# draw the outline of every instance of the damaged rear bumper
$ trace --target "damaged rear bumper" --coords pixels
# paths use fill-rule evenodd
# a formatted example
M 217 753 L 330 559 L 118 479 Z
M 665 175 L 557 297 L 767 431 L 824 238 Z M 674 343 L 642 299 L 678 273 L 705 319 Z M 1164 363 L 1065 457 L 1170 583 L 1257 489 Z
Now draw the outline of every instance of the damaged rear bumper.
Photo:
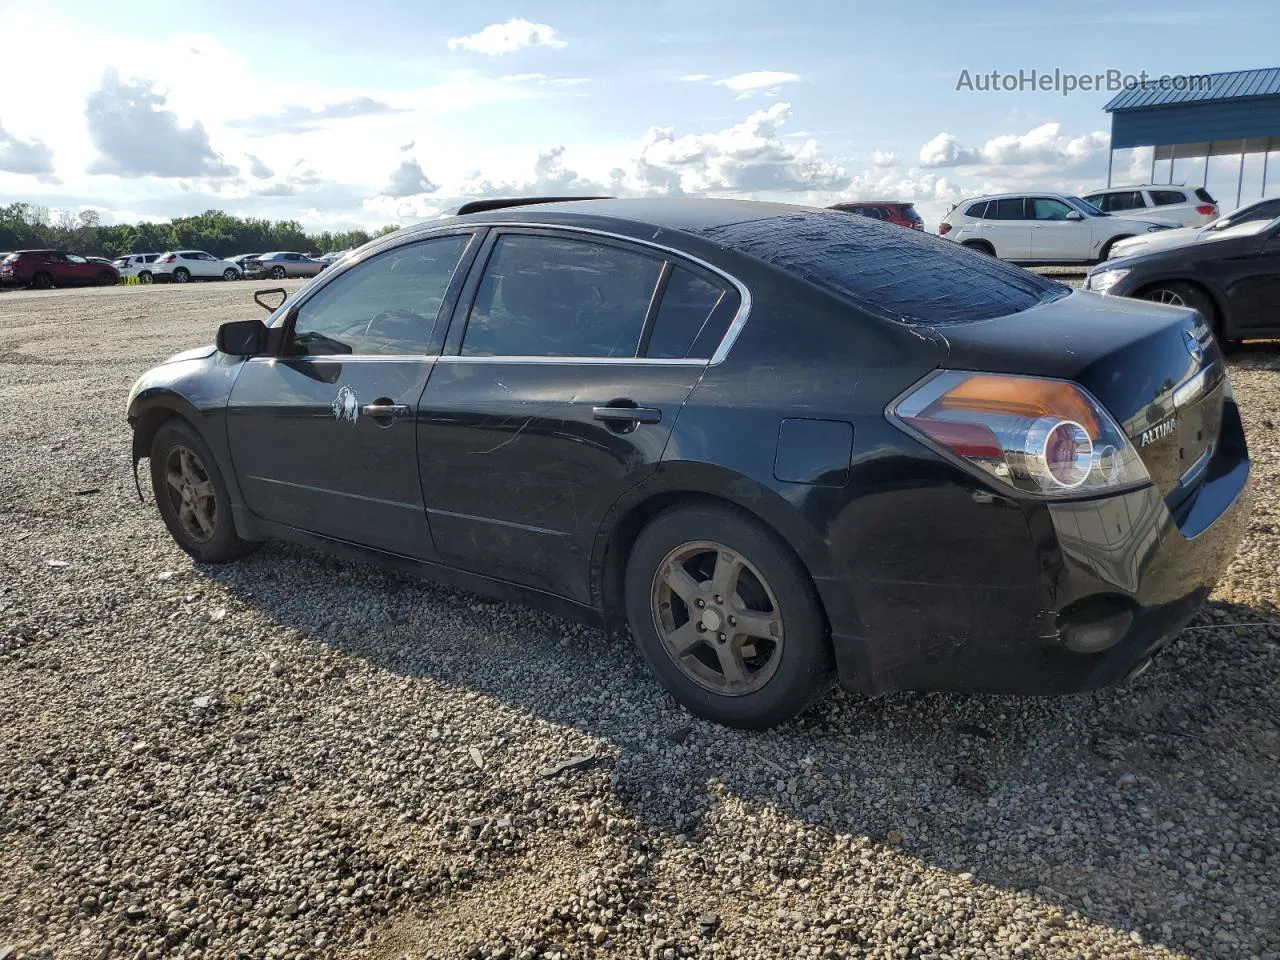
M 819 589 L 827 604 L 842 685 L 856 692 L 872 695 L 900 690 L 944 690 L 1032 695 L 1073 693 L 1117 683 L 1139 672 L 1193 618 L 1234 555 L 1244 531 L 1249 501 L 1249 464 L 1237 413 L 1231 404 L 1228 432 L 1238 435 L 1238 442 L 1225 442 L 1195 493 L 1171 511 L 1156 486 L 1087 501 L 1023 505 L 1032 551 L 1021 545 L 1019 564 L 1028 568 L 1018 582 L 982 582 L 981 571 L 1009 571 L 1008 556 L 981 555 L 999 549 L 996 539 L 971 544 L 966 563 L 971 583 L 947 583 L 873 579 L 819 582 Z M 937 530 L 937 550 L 956 550 L 945 528 Z

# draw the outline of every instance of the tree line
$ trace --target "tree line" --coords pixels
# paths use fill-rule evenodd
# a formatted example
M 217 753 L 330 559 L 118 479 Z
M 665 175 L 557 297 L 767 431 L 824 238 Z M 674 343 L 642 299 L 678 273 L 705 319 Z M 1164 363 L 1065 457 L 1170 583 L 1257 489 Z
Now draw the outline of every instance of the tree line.
M 0 206 L 0 251 L 55 248 L 83 255 L 113 258 L 124 254 L 187 249 L 203 250 L 219 257 L 284 250 L 318 254 L 359 246 L 378 236 L 398 230 L 393 224 L 372 233 L 360 231 L 306 233 L 298 222 L 243 218 L 215 210 L 162 223 L 103 224 L 98 213 L 92 210 L 73 213 L 20 202 Z

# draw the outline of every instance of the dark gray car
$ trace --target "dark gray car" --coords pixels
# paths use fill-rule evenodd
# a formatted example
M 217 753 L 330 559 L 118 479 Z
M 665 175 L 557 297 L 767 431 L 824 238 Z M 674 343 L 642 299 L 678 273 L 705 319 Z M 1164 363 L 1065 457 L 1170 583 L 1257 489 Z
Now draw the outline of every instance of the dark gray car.
M 274 279 L 314 277 L 326 267 L 326 263 L 297 252 L 271 252 L 246 260 L 243 265 L 247 277 L 269 277 Z

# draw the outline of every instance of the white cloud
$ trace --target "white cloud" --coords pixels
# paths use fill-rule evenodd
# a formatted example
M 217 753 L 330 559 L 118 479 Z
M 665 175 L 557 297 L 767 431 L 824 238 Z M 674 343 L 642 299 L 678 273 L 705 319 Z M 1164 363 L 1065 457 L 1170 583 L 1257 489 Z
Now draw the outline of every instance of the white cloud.
M 274 171 L 269 167 L 257 156 L 249 153 L 246 157 L 249 161 L 250 172 L 253 177 L 260 179 L 265 179 L 270 178 L 274 175 Z
M 53 158 L 52 150 L 40 139 L 24 140 L 8 132 L 0 124 L 0 171 L 35 176 L 39 182 L 49 184 L 60 184 L 61 180 L 54 175 Z
M 741 94 L 750 94 L 776 88 L 782 84 L 800 81 L 800 76 L 794 73 L 778 71 L 754 71 L 731 76 L 715 82 Z
M 678 79 L 685 82 L 704 82 L 712 79 L 711 75 L 707 74 L 687 74 L 682 76 Z
M 428 178 L 417 160 L 408 159 L 399 164 L 390 176 L 388 184 L 382 191 L 383 195 L 394 198 L 402 198 L 422 194 L 434 193 L 440 188 Z
M 315 129 L 326 121 L 348 119 L 394 113 L 403 111 L 386 103 L 367 96 L 358 96 L 339 102 L 316 107 L 295 104 L 287 105 L 275 113 L 232 119 L 228 121 L 227 126 L 247 130 L 251 136 L 267 136 L 279 134 L 296 134 L 308 132 Z
M 566 47 L 566 42 L 559 38 L 554 28 L 546 24 L 536 23 L 518 17 L 500 24 L 492 24 L 474 34 L 450 38 L 447 43 L 450 50 L 465 50 L 490 55 L 496 55 L 513 52 L 527 47 L 542 46 L 554 49 Z
M 970 164 L 992 166 L 1075 165 L 1105 152 L 1110 139 L 1104 131 L 1096 131 L 1071 138 L 1063 136 L 1061 123 L 1053 121 L 1041 125 L 1024 134 L 1005 134 L 990 139 L 979 149 L 966 148 L 953 134 L 942 132 L 920 147 L 919 160 L 924 167 L 950 167 Z
M 871 154 L 871 163 L 873 167 L 883 168 L 897 166 L 899 159 L 897 152 L 876 150 Z

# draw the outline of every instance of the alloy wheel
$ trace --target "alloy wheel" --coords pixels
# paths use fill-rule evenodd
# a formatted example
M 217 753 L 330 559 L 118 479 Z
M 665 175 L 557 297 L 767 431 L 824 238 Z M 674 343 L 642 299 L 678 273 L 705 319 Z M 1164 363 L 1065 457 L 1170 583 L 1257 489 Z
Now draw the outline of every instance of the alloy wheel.
M 711 540 L 682 544 L 667 555 L 653 577 L 650 595 L 651 614 L 664 650 L 682 672 L 700 686 L 721 695 L 740 696 L 757 691 L 768 683 L 778 668 L 784 639 L 782 614 L 773 590 L 754 565 L 734 550 Z
M 1162 304 L 1180 306 L 1187 306 L 1186 301 L 1177 292 L 1164 288 L 1158 288 L 1145 294 L 1143 299 Z
M 205 467 L 197 455 L 189 448 L 180 444 L 172 447 L 166 459 L 164 474 L 168 495 L 178 521 L 184 532 L 196 542 L 205 543 L 212 539 L 216 531 L 218 517 L 214 485 Z

